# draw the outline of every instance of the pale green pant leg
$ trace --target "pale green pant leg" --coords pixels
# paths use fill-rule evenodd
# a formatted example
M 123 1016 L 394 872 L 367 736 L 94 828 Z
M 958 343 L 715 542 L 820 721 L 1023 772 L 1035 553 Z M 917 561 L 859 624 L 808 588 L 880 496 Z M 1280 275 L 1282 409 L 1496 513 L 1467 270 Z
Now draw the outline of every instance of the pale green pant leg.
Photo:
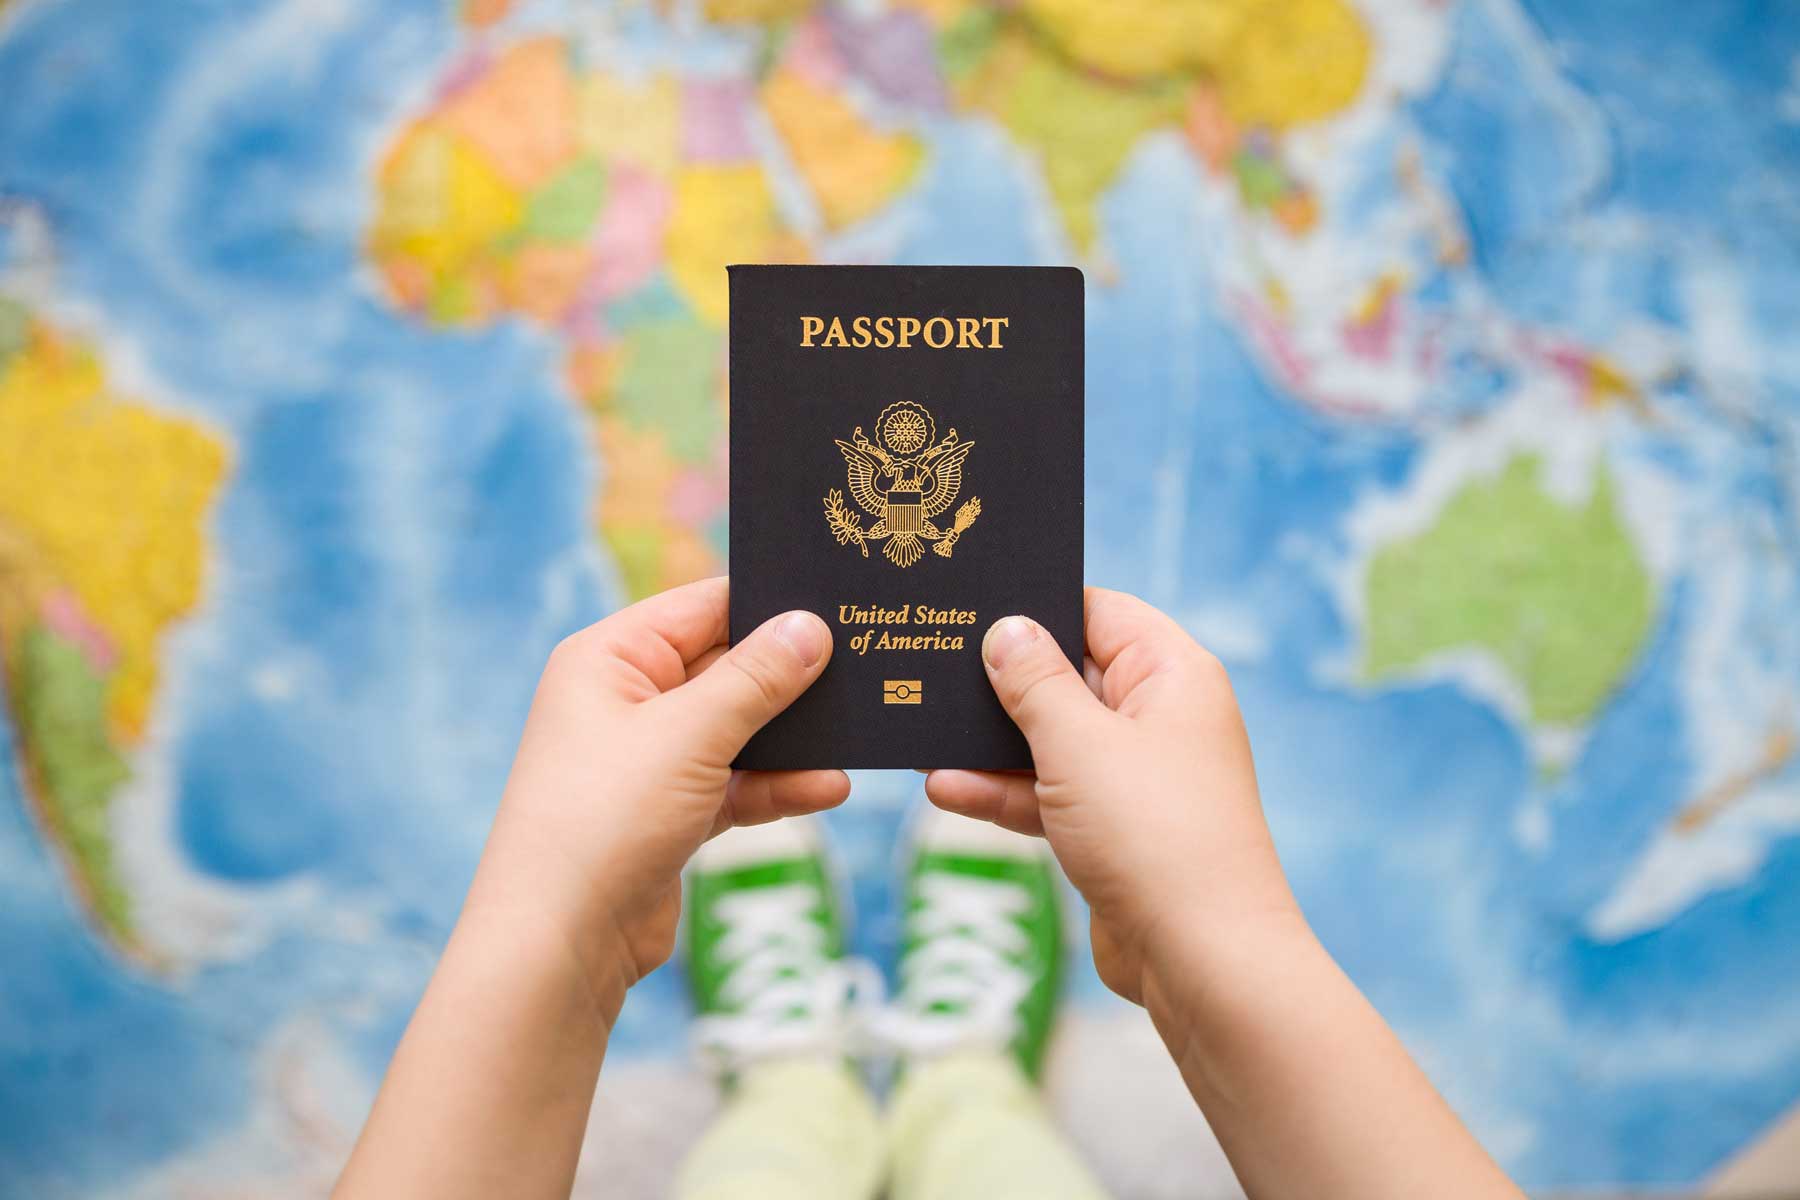
M 842 1062 L 831 1059 L 766 1062 L 741 1073 L 718 1119 L 698 1141 L 681 1168 L 674 1193 L 678 1200 L 873 1200 L 881 1181 L 884 1149 L 879 1121 L 865 1087 Z
M 1011 1057 L 1001 1053 L 955 1055 L 909 1068 L 894 1095 L 888 1124 L 891 1200 L 1099 1200 L 1105 1195 L 1057 1129 L 1040 1096 Z

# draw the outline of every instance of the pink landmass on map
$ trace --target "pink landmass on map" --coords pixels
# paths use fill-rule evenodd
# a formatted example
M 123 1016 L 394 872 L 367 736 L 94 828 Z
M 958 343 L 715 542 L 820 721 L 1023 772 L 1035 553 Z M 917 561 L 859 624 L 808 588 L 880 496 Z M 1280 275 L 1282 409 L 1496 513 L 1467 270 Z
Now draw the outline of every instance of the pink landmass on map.
M 1399 326 L 1398 308 L 1393 295 L 1382 298 L 1374 312 L 1364 319 L 1346 321 L 1343 328 L 1343 340 L 1347 349 L 1353 354 L 1364 359 L 1379 360 L 1389 357 Z
M 683 88 L 682 119 L 683 154 L 687 160 L 700 163 L 741 162 L 754 158 L 755 152 L 750 127 L 751 92 L 746 81 L 734 79 L 688 81 Z
M 662 178 L 641 169 L 620 163 L 611 172 L 609 199 L 592 242 L 596 264 L 585 299 L 602 303 L 625 294 L 651 279 L 663 259 L 663 233 L 674 203 L 670 188 Z
M 117 654 L 111 640 L 104 631 L 86 615 L 74 595 L 65 589 L 56 589 L 43 599 L 40 615 L 44 622 L 57 636 L 78 648 L 97 673 L 104 674 L 115 665 Z
M 830 10 L 830 29 L 838 54 L 852 72 L 882 98 L 893 102 L 936 110 L 946 108 L 947 94 L 939 66 L 933 33 L 919 12 L 908 10 L 893 10 L 873 16 L 857 16 L 835 7 Z
M 494 56 L 487 48 L 478 46 L 460 58 L 444 75 L 439 81 L 432 107 L 436 108 L 473 86 L 492 68 Z
M 835 90 L 843 84 L 845 77 L 845 65 L 829 27 L 823 19 L 815 17 L 798 26 L 790 38 L 783 64 L 817 87 L 827 90 Z
M 667 500 L 669 514 L 676 523 L 692 528 L 701 528 L 725 507 L 727 500 L 724 473 L 715 466 L 686 470 L 677 476 L 672 485 Z

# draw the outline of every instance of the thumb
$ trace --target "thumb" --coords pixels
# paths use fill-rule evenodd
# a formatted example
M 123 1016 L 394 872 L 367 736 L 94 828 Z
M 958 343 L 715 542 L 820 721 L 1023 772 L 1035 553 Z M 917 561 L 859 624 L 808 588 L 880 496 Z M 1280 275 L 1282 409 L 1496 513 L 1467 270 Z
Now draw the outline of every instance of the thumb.
M 673 719 L 697 737 L 697 744 L 726 766 L 754 733 L 793 702 L 821 674 L 832 652 L 831 634 L 821 617 L 798 609 L 770 619 L 692 679 L 661 698 L 672 711 Z
M 1078 735 L 1104 709 L 1055 640 L 1035 620 L 1017 615 L 1003 618 L 991 626 L 983 641 L 982 652 L 989 678 L 1003 707 L 1019 726 L 1038 758 L 1046 748 L 1046 743 Z

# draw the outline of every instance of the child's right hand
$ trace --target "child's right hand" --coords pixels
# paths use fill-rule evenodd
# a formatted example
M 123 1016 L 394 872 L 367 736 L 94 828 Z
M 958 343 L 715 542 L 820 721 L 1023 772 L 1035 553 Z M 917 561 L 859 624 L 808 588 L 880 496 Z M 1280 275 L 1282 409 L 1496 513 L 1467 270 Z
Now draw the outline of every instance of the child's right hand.
M 1086 593 L 1086 681 L 1077 673 L 1045 630 L 1027 617 L 1006 617 L 989 629 L 982 651 L 995 692 L 1030 741 L 1035 775 L 948 770 L 929 773 L 927 796 L 941 808 L 1047 838 L 1072 882 L 1090 904 L 1095 963 L 1103 980 L 1118 993 L 1143 1004 L 1149 970 L 1179 951 L 1175 941 L 1228 942 L 1234 951 L 1245 938 L 1309 937 L 1279 864 L 1262 813 L 1248 741 L 1224 667 L 1171 619 L 1133 596 L 1091 587 Z
M 1224 669 L 1174 622 L 1136 598 L 1091 588 L 1086 595 L 1085 682 L 1044 629 L 1022 617 L 1006 617 L 989 630 L 982 650 L 995 691 L 1031 743 L 1036 775 L 939 770 L 927 776 L 926 793 L 940 807 L 1026 832 L 1042 832 L 1091 908 L 1094 960 L 1104 982 L 1146 1007 L 1250 1196 L 1331 1196 L 1339 1200 L 1411 1200 L 1453 1195 L 1470 1200 L 1523 1200 L 1311 933 L 1288 887 L 1263 818 L 1246 734 Z

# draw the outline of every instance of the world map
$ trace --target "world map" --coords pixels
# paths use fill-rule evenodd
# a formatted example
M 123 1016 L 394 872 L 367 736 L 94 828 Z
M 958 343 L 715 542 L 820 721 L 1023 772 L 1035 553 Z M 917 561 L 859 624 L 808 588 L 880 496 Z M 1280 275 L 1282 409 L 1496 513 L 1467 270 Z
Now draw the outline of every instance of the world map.
M 0 1196 L 317 1195 L 341 1161 L 468 884 L 538 669 L 563 633 L 725 563 L 727 262 L 1075 263 L 1088 277 L 1087 571 L 1170 610 L 1233 669 L 1280 850 L 1312 923 L 1501 1162 L 1533 1188 L 1690 1185 L 1709 1176 L 1800 1098 L 1800 377 L 1800 21 L 1749 3 L 1273 0 L 288 0 L 181 8 L 103 0 L 0 0 L 0 1097 Z M 1145 1027 L 1081 966 L 1051 1087 L 1064 1121 L 1121 1195 L 1234 1194 Z M 686 1053 L 683 983 L 671 967 L 636 990 L 614 1038 L 582 1188 L 652 1194 L 712 1098 Z M 915 776 L 866 772 L 830 826 L 855 896 L 858 950 L 890 963 L 897 934 L 893 848 L 920 796 Z

